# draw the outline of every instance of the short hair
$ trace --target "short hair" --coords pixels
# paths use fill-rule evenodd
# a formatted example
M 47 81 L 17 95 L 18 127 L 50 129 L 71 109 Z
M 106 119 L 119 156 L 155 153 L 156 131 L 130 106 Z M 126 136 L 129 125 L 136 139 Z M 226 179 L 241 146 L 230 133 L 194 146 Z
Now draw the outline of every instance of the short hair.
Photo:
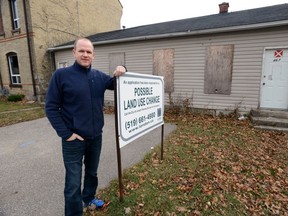
M 74 48 L 76 51 L 76 47 L 79 40 L 85 40 L 90 42 L 93 48 L 94 51 L 94 47 L 92 41 L 90 39 L 83 37 L 79 37 L 81 38 L 77 38 L 74 43 Z

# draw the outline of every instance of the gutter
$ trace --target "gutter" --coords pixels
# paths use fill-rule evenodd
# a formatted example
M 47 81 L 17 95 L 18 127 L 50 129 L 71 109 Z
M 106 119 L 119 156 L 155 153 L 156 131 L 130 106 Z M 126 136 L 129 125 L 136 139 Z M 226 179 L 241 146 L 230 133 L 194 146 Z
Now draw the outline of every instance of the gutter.
M 172 33 L 160 34 L 156 35 L 140 36 L 127 38 L 108 40 L 96 42 L 92 42 L 93 45 L 100 45 L 116 43 L 132 42 L 137 41 L 141 41 L 159 39 L 178 37 L 186 36 L 190 36 L 206 34 L 229 32 L 238 31 L 259 29 L 273 27 L 277 26 L 278 27 L 288 25 L 288 20 L 284 20 L 284 21 L 271 22 L 267 23 L 256 24 L 237 26 L 220 28 L 212 29 L 206 29 L 202 30 L 190 31 L 189 29 L 185 32 Z M 48 51 L 52 52 L 60 50 L 69 49 L 73 48 L 74 44 L 69 45 L 49 48 L 48 47 Z M 124 31 L 126 30 L 121 30 Z

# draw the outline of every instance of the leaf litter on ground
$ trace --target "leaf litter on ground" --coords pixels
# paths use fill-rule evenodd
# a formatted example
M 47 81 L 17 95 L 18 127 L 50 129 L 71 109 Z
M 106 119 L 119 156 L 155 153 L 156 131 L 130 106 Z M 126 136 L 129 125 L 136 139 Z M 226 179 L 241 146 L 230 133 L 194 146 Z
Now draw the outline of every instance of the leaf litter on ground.
M 160 148 L 156 148 L 139 163 L 124 172 L 123 178 L 124 186 L 124 203 L 119 202 L 118 180 L 112 181 L 111 186 L 99 192 L 112 201 L 105 215 L 223 215 L 288 215 L 288 133 L 276 131 L 268 131 L 255 129 L 249 120 L 240 121 L 234 116 L 220 116 L 194 115 L 190 113 L 178 114 L 166 112 L 165 121 L 177 124 L 177 129 L 165 140 L 164 149 L 164 160 L 160 161 Z

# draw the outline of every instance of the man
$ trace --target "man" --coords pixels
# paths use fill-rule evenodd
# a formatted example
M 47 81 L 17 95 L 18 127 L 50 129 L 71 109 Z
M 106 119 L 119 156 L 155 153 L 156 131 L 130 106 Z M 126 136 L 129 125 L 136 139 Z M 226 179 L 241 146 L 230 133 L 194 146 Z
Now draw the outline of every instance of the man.
M 52 77 L 48 88 L 45 107 L 47 116 L 53 128 L 62 139 L 62 151 L 64 164 L 66 173 L 64 194 L 65 200 L 65 216 L 80 216 L 83 212 L 83 202 L 86 206 L 93 202 L 98 184 L 97 170 L 101 151 L 102 141 L 102 130 L 104 123 L 103 107 L 104 101 L 104 93 L 106 89 L 114 90 L 114 78 L 100 71 L 90 68 L 94 57 L 94 50 L 92 42 L 85 38 L 81 38 L 75 41 L 73 52 L 75 61 L 72 66 L 56 70 Z M 114 72 L 114 76 L 120 76 L 126 72 L 125 66 L 118 66 Z M 82 161 L 84 157 L 85 173 L 82 193 L 81 189 Z

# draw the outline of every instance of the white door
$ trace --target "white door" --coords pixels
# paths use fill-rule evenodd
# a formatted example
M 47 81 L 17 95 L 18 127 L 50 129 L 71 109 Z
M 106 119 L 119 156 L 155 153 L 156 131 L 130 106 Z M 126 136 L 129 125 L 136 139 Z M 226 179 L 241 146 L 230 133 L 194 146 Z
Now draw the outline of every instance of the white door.
M 273 50 L 266 50 L 264 57 L 264 67 L 262 73 L 261 85 L 260 108 L 268 108 L 283 109 L 287 110 L 288 106 L 288 49 L 275 49 Z

